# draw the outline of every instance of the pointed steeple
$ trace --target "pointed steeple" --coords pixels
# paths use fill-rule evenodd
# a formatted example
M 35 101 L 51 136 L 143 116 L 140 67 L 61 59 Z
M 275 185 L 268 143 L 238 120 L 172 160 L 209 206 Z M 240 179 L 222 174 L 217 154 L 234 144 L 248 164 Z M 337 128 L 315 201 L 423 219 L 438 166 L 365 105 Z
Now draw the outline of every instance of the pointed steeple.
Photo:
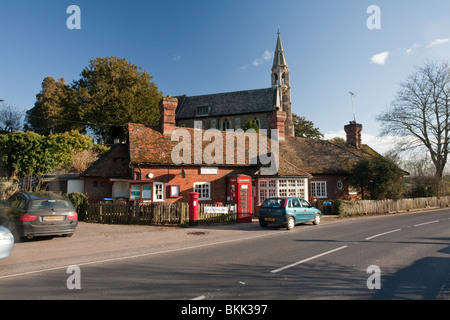
M 282 66 L 287 66 L 286 60 L 282 44 L 279 28 L 278 31 L 278 36 L 274 57 L 273 67 Z
M 276 111 L 285 112 L 286 116 L 285 121 L 285 133 L 286 137 L 294 137 L 294 129 L 291 108 L 292 110 L 290 87 L 290 75 L 280 35 L 279 27 L 278 30 L 278 35 L 276 47 L 274 55 L 274 60 L 272 68 L 271 79 L 272 88 L 276 90 L 275 104 L 274 107 Z

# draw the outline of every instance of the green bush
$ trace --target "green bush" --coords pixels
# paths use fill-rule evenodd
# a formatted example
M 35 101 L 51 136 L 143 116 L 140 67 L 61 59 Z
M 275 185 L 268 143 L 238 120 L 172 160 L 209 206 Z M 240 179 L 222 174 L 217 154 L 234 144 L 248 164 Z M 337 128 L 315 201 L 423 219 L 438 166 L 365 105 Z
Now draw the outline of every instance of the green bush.
M 66 195 L 71 201 L 74 206 L 74 207 L 78 214 L 78 220 L 83 222 L 86 217 L 88 206 L 88 196 L 85 194 L 80 193 L 76 192 L 72 192 L 74 193 L 66 194 Z

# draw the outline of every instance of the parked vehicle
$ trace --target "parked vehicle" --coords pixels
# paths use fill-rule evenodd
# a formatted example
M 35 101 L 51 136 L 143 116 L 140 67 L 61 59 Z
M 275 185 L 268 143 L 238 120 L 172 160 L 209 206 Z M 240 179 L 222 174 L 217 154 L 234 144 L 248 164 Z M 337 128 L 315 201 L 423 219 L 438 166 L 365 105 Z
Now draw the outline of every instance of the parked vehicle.
M 78 222 L 78 216 L 71 202 L 68 198 L 53 193 L 45 192 L 18 192 L 13 195 L 7 200 L 0 204 L 0 224 L 11 230 L 15 237 L 23 237 L 31 239 L 37 236 L 52 236 L 57 235 L 72 236 L 76 229 Z
M 10 230 L 0 225 L 0 259 L 3 259 L 9 256 L 11 250 L 14 244 L 14 237 Z
M 259 222 L 262 227 L 267 227 L 269 223 L 286 225 L 287 230 L 293 229 L 296 224 L 300 223 L 311 222 L 315 225 L 320 224 L 321 216 L 322 214 L 320 210 L 314 207 L 305 200 L 301 198 L 291 197 L 286 198 L 269 198 L 264 201 L 261 207 L 259 217 Z

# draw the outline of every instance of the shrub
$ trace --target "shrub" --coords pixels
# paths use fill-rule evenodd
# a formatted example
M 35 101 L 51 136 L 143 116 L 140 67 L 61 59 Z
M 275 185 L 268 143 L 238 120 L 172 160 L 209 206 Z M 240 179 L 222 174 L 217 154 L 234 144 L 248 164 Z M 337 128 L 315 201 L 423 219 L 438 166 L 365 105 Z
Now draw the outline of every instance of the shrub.
M 78 214 L 78 220 L 83 222 L 85 218 L 87 213 L 88 205 L 88 196 L 85 194 L 80 193 L 76 192 L 72 192 L 74 193 L 66 194 L 66 195 L 71 201 L 74 206 L 74 207 Z

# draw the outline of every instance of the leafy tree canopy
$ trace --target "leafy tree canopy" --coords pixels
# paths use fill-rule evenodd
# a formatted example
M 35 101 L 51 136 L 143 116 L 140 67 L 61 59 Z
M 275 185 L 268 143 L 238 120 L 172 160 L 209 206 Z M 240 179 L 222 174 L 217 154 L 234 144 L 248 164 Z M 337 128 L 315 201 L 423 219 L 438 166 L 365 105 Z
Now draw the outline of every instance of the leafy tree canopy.
M 368 195 L 370 199 L 376 200 L 385 199 L 395 199 L 399 197 L 403 191 L 403 182 L 402 178 L 404 173 L 392 160 L 381 156 L 374 156 L 376 157 L 363 158 L 355 165 L 351 172 L 350 179 L 350 184 L 360 189 L 363 199 Z
M 294 126 L 294 133 L 296 137 L 303 137 L 317 139 L 323 139 L 324 135 L 319 131 L 319 129 L 314 127 L 314 123 L 312 121 L 308 121 L 305 117 L 301 117 L 295 114 L 292 114 L 293 118 Z
M 162 93 L 158 91 L 158 87 L 152 82 L 152 78 L 147 72 L 143 71 L 135 65 L 116 57 L 107 57 L 91 60 L 89 64 L 81 73 L 81 78 L 75 81 L 70 86 L 66 84 L 64 79 L 55 80 L 54 78 L 48 77 L 43 80 L 41 93 L 37 94 L 34 108 L 27 110 L 25 130 L 30 130 L 40 134 L 46 135 L 74 130 L 84 133 L 90 129 L 105 142 L 110 143 L 116 138 L 124 139 L 126 131 L 126 126 L 130 121 L 147 125 L 157 125 L 159 121 L 159 102 L 162 97 Z

